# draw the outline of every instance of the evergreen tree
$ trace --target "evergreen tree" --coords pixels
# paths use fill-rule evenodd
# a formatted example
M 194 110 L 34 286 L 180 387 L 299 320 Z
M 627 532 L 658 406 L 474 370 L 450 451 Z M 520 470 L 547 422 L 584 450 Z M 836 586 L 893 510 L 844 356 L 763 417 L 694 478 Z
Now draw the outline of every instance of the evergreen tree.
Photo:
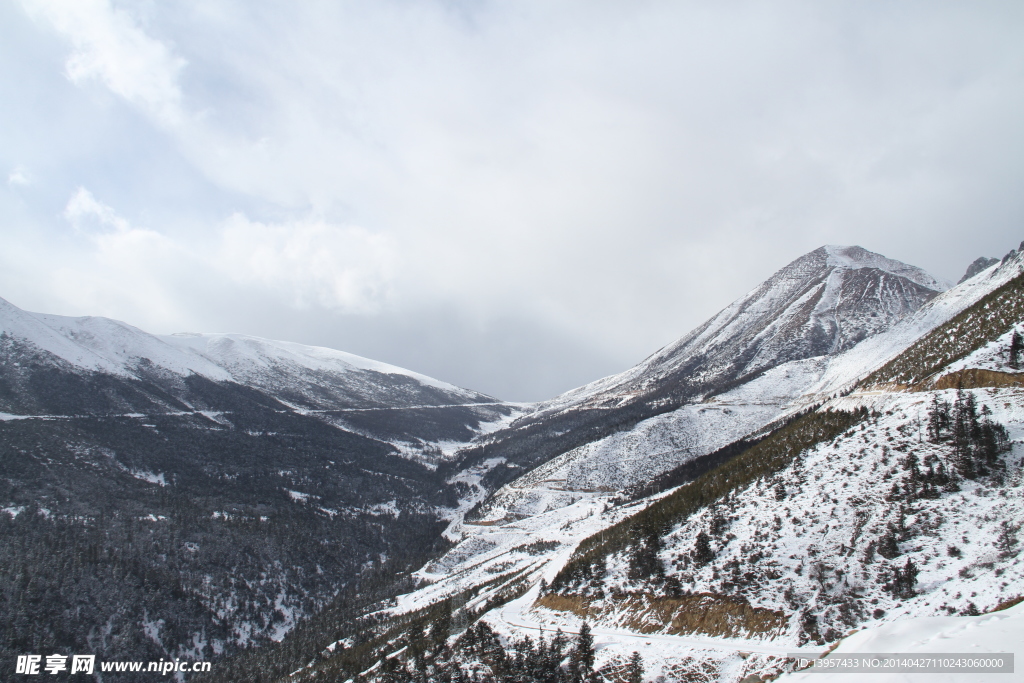
M 1011 556 L 1016 545 L 1017 541 L 1016 535 L 1017 529 L 1010 525 L 1008 521 L 1002 520 L 1000 527 L 1000 532 L 996 542 L 996 545 L 1000 552 L 1000 555 L 1005 558 Z
M 649 532 L 643 540 L 634 546 L 630 559 L 629 578 L 633 580 L 644 580 L 654 578 L 664 578 L 664 568 L 660 559 L 659 554 L 663 548 L 663 542 L 658 532 Z
M 904 468 L 910 474 L 909 478 L 911 482 L 915 483 L 915 484 L 921 480 L 921 473 L 919 467 L 919 460 L 915 453 L 911 452 L 907 457 L 905 461 Z
M 990 466 L 996 463 L 999 454 L 1008 449 L 1008 434 L 1003 426 L 991 420 L 991 411 L 987 406 L 983 406 L 981 413 L 981 419 L 978 426 L 977 451 L 978 459 Z
M 692 553 L 692 560 L 699 566 L 703 566 L 714 559 L 715 555 L 710 544 L 710 538 L 706 532 L 702 531 L 697 536 L 694 549 Z
M 430 636 L 434 643 L 439 645 L 444 643 L 450 635 L 452 624 L 450 600 L 444 600 L 440 607 L 440 613 L 438 617 L 430 627 Z
M 968 479 L 975 479 L 978 474 L 974 459 L 974 437 L 977 432 L 977 416 L 973 393 L 959 388 L 953 408 L 952 425 L 954 451 L 953 461 L 960 475 Z
M 887 559 L 892 559 L 898 556 L 900 552 L 898 545 L 897 536 L 894 526 L 890 523 L 885 534 L 880 538 L 877 549 L 878 554 Z
M 896 599 L 910 599 L 916 595 L 915 589 L 917 577 L 919 570 L 910 558 L 908 558 L 903 568 L 897 566 L 892 568 L 892 580 L 884 587 L 891 592 Z
M 589 683 L 595 680 L 594 664 L 595 652 L 591 630 L 588 623 L 584 621 L 582 625 L 575 645 L 570 655 L 570 682 L 575 683 Z
M 1014 369 L 1018 369 L 1019 358 L 1022 350 L 1024 350 L 1024 339 L 1018 331 L 1014 331 L 1011 340 L 1009 351 L 1009 363 Z
M 638 652 L 634 651 L 630 658 L 629 662 L 626 669 L 626 683 L 643 683 L 643 679 L 644 669 L 641 655 Z
M 949 404 L 940 397 L 939 393 L 935 392 L 933 395 L 928 414 L 928 432 L 929 440 L 936 442 L 942 440 L 944 433 L 949 429 L 950 421 Z

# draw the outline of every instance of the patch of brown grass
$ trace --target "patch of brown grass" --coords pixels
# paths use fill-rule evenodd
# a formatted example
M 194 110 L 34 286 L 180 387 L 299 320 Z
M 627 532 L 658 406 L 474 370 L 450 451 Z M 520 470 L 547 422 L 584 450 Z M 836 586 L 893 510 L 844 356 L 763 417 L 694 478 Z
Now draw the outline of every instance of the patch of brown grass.
M 753 606 L 743 598 L 705 593 L 684 596 L 676 598 L 653 596 L 642 593 L 631 593 L 619 600 L 598 602 L 582 596 L 565 596 L 552 593 L 540 597 L 534 605 L 558 611 L 567 611 L 583 618 L 615 623 L 638 633 L 700 634 L 722 637 L 774 636 L 783 633 L 789 618 L 782 612 Z
M 1004 601 L 993 608 L 990 612 L 996 612 L 1008 609 L 1017 605 L 1024 601 L 1024 596 L 1018 596 L 1018 597 Z
M 936 390 L 961 388 L 968 389 L 987 387 L 1001 387 L 1024 386 L 1024 373 L 1011 373 L 975 368 L 968 368 L 943 375 L 933 382 L 924 382 L 915 386 L 913 390 L 920 391 L 932 389 Z

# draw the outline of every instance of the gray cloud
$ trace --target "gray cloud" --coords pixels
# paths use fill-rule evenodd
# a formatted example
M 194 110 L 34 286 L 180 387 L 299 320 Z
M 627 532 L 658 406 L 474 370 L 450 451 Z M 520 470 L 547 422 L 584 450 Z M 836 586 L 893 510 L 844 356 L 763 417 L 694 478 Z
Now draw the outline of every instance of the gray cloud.
M 632 364 L 693 327 L 797 256 L 825 243 L 859 244 L 955 281 L 977 255 L 999 256 L 1020 241 L 1024 199 L 1019 191 L 1024 165 L 1024 8 L 1014 2 L 720 3 L 446 2 L 280 3 L 219 0 L 189 3 L 25 0 L 0 7 L 0 121 L 4 252 L 0 294 L 21 306 L 62 313 L 110 315 L 156 331 L 227 329 L 345 348 L 510 399 L 538 399 Z

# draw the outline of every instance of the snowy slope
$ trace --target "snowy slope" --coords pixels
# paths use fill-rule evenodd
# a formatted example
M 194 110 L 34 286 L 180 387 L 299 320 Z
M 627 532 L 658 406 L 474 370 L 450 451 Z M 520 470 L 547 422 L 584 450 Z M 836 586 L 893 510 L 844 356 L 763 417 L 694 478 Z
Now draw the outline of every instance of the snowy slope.
M 578 488 L 621 488 L 643 481 L 710 452 L 731 441 L 808 406 L 804 398 L 825 392 L 809 390 L 822 380 L 830 360 L 885 332 L 947 287 L 920 269 L 856 247 L 824 246 L 797 259 L 692 332 L 627 371 L 594 382 L 537 405 L 533 411 L 487 438 L 486 448 L 467 454 L 467 464 L 477 464 L 485 458 L 503 457 L 507 467 L 489 478 L 498 485 L 509 483 L 523 472 L 560 458 L 553 467 L 566 470 L 552 476 Z
M 404 456 L 434 466 L 447 459 L 475 437 L 501 428 L 529 407 L 510 404 L 402 368 L 336 350 L 235 334 L 197 334 L 153 335 L 125 323 L 101 317 L 69 317 L 25 312 L 0 298 L 0 411 L 11 416 L 138 415 L 179 415 L 199 413 L 209 416 L 246 412 L 254 406 L 316 418 L 346 432 L 385 442 Z
M 618 432 L 576 448 L 547 462 L 498 490 L 482 512 L 487 519 L 530 515 L 572 499 L 575 492 L 596 490 L 614 492 L 653 480 L 657 476 L 695 458 L 710 453 L 760 430 L 782 416 L 803 407 L 802 397 L 808 386 L 819 378 L 826 359 L 816 358 L 784 364 L 769 371 L 750 382 L 702 403 L 686 405 L 674 411 L 643 420 L 630 430 Z
M 599 645 L 598 667 L 639 649 L 651 674 L 671 675 L 687 667 L 703 667 L 714 675 L 707 680 L 737 681 L 750 673 L 775 674 L 785 669 L 782 653 L 824 649 L 808 641 L 802 614 L 816 615 L 816 632 L 829 641 L 862 625 L 898 625 L 911 618 L 957 615 L 973 608 L 984 612 L 1022 594 L 1024 567 L 1017 560 L 1019 544 L 1009 554 L 998 550 L 1003 519 L 1020 526 L 1024 519 L 1024 391 L 1017 389 L 978 389 L 977 403 L 991 408 L 995 420 L 1007 426 L 1015 448 L 1003 457 L 1007 472 L 1000 480 L 963 481 L 961 491 L 907 504 L 889 498 L 891 484 L 907 480 L 902 458 L 911 450 L 949 463 L 951 446 L 926 442 L 919 435 L 932 392 L 838 398 L 824 409 L 869 407 L 877 415 L 810 451 L 773 478 L 760 481 L 670 529 L 659 557 L 668 575 L 678 578 L 688 594 L 741 598 L 754 607 L 787 615 L 779 633 L 736 637 L 635 630 L 636 615 L 611 596 L 646 591 L 644 583 L 629 579 L 626 556 L 610 556 L 601 583 L 606 598 L 585 598 Z M 516 579 L 534 587 L 542 580 L 551 581 L 578 542 L 653 502 L 650 498 L 627 508 L 610 507 L 607 492 L 559 491 L 560 503 L 519 520 L 464 526 L 465 538 L 456 548 L 420 572 L 432 584 L 398 600 L 394 612 L 403 613 L 505 576 L 505 581 L 480 590 L 467 606 L 477 610 Z M 540 607 L 536 589 L 509 605 L 489 611 L 484 617 L 497 631 L 512 639 L 556 630 L 577 633 L 582 620 L 576 613 Z M 913 599 L 897 598 L 883 587 L 893 570 L 909 558 L 921 569 Z M 710 529 L 716 516 L 727 522 L 713 543 L 714 560 L 701 568 L 690 560 L 697 534 Z M 907 529 L 896 558 L 888 561 L 873 550 L 891 523 Z
M 194 374 L 216 382 L 232 382 L 300 399 L 306 408 L 325 409 L 379 405 L 435 405 L 496 402 L 492 398 L 401 368 L 332 349 L 231 334 L 200 334 L 152 335 L 125 323 L 101 317 L 69 317 L 25 312 L 0 298 L 0 329 L 7 354 L 42 354 L 53 364 L 65 370 L 103 373 L 135 380 L 151 380 L 156 376 L 184 378 Z
M 845 639 L 825 659 L 842 659 L 864 653 L 917 653 L 923 655 L 931 654 L 962 653 L 982 659 L 992 659 L 987 653 L 1020 653 L 1020 645 L 1024 640 L 1024 603 L 1005 610 L 980 616 L 942 617 L 918 617 L 863 630 Z M 982 680 L 1011 681 L 1017 683 L 1024 681 L 1024 667 L 1016 660 L 1013 673 L 932 673 L 911 675 L 904 673 L 870 673 L 870 681 L 880 683 L 900 683 L 924 679 L 938 683 L 966 683 Z M 781 683 L 794 683 L 799 680 L 820 683 L 838 683 L 850 680 L 851 674 L 819 672 L 798 672 L 783 675 L 778 679 Z
M 814 395 L 826 395 L 844 390 L 894 358 L 927 333 L 949 320 L 985 296 L 1024 272 L 1024 252 L 1012 252 L 1008 257 L 933 299 L 895 325 L 891 330 L 866 340 L 848 351 L 830 360 L 821 380 L 808 391 Z
M 269 378 L 294 375 L 302 372 L 356 375 L 369 372 L 408 378 L 423 386 L 440 390 L 451 395 L 453 401 L 487 399 L 483 395 L 395 366 L 333 349 L 265 339 L 246 335 L 181 333 L 158 338 L 186 355 L 193 353 L 207 359 L 230 375 L 231 379 L 243 384 L 270 387 Z

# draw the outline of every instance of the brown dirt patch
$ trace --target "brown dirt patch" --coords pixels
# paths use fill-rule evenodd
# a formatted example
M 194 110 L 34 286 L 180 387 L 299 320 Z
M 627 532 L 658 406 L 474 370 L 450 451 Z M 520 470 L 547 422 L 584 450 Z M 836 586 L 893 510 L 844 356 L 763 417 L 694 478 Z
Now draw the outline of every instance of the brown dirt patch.
M 1003 387 L 1024 386 L 1024 373 L 1012 373 L 974 368 L 968 368 L 944 375 L 932 382 L 924 382 L 913 387 L 914 391 L 953 389 L 960 387 L 968 389 L 987 387 Z
M 783 633 L 789 618 L 782 612 L 752 606 L 744 598 L 703 593 L 673 598 L 652 596 L 641 593 L 630 593 L 619 599 L 610 599 L 597 602 L 582 596 L 564 596 L 552 593 L 540 597 L 535 605 L 558 611 L 568 611 L 578 616 L 624 627 L 639 633 L 700 634 L 723 637 L 775 636 Z

